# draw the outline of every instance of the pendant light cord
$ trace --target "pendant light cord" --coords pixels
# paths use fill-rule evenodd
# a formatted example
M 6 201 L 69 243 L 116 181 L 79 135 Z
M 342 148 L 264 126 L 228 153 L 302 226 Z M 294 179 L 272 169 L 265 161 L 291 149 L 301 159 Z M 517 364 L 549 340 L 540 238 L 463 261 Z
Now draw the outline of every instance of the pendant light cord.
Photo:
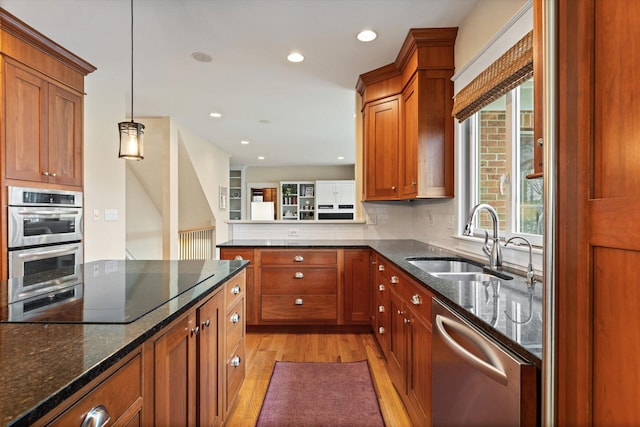
M 134 28 L 133 5 L 133 0 L 131 0 L 131 122 L 134 123 L 134 112 L 133 108 L 134 106 L 134 91 L 133 93 L 134 83 L 133 81 L 134 77 L 134 40 L 133 42 L 134 34 L 133 36 Z

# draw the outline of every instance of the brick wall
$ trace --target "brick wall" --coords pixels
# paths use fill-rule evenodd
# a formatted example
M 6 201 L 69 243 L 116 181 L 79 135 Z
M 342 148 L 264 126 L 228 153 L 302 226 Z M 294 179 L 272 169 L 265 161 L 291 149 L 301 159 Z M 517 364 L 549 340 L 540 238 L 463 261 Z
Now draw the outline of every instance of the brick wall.
M 478 159 L 479 163 L 479 201 L 489 204 L 494 207 L 499 217 L 501 230 L 505 230 L 506 218 L 506 198 L 499 194 L 500 177 L 507 172 L 506 127 L 506 111 L 493 111 L 481 110 L 479 114 L 479 128 L 480 146 Z M 492 229 L 492 224 L 490 216 L 482 212 L 478 224 L 482 228 Z

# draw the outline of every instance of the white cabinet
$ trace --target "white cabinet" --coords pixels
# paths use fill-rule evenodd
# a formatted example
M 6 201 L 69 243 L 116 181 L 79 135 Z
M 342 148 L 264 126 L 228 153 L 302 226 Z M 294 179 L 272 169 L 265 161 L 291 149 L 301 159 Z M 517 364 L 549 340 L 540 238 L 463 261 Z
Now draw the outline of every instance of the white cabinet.
M 297 182 L 280 182 L 280 199 L 279 197 L 280 207 L 279 211 L 281 220 L 315 220 L 315 182 L 311 181 L 301 181 Z
M 242 170 L 229 170 L 229 220 L 239 220 L 244 219 L 243 210 L 244 203 L 243 202 L 242 191 L 243 183 Z
M 354 219 L 356 195 L 355 194 L 355 181 L 351 180 L 327 181 L 316 181 L 316 208 L 318 215 L 318 219 Z

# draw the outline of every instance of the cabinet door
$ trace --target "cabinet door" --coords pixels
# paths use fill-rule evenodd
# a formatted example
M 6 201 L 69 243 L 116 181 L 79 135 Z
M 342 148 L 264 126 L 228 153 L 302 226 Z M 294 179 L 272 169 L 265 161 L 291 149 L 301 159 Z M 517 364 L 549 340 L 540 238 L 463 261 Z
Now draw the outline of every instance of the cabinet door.
M 163 335 L 154 341 L 155 365 L 155 425 L 160 426 L 196 426 L 196 342 L 195 335 L 192 331 L 195 327 L 195 315 L 191 314 L 178 321 Z
M 402 121 L 404 141 L 401 145 L 401 174 L 400 178 L 401 194 L 402 198 L 411 198 L 416 197 L 418 188 L 418 123 L 420 122 L 418 114 L 419 109 L 418 100 L 418 82 L 415 75 L 403 93 L 402 99 L 403 105 L 403 110 Z
M 370 271 L 371 267 L 370 254 L 369 250 L 344 250 L 344 319 L 346 324 L 361 323 L 366 323 L 370 322 L 371 316 L 371 294 Z
M 405 306 L 399 295 L 392 288 L 390 291 L 389 315 L 390 327 L 389 356 L 387 361 L 391 380 L 402 394 L 406 394 L 405 370 L 407 357 L 405 319 Z
M 408 312 L 409 321 L 407 331 L 408 346 L 407 383 L 407 391 L 412 410 L 415 419 L 418 425 L 425 426 L 431 425 L 431 340 L 432 333 L 430 323 L 424 321 L 414 313 L 410 308 Z
M 200 330 L 198 341 L 199 347 L 198 351 L 199 361 L 198 388 L 199 392 L 198 405 L 198 425 L 207 427 L 220 425 L 223 417 L 223 391 L 224 379 L 223 375 L 224 351 L 223 339 L 224 327 L 223 319 L 224 307 L 224 294 L 220 292 L 199 308 L 197 317 Z
M 6 178 L 31 181 L 48 181 L 47 177 L 41 174 L 47 170 L 48 155 L 47 150 L 47 139 L 46 120 L 40 120 L 46 115 L 48 92 L 48 83 L 39 77 L 10 63 L 5 63 L 5 100 L 4 104 L 6 121 L 8 125 L 4 127 L 5 137 L 5 162 Z
M 366 198 L 370 200 L 383 199 L 398 199 L 398 194 L 400 127 L 400 103 L 399 96 L 394 96 L 367 106 L 365 114 L 365 163 L 366 167 L 365 186 Z
M 336 202 L 335 197 L 335 184 L 332 182 L 326 182 L 318 181 L 316 187 L 316 201 L 318 205 L 332 205 Z
M 83 145 L 82 133 L 83 117 L 83 100 L 81 96 L 51 84 L 49 85 L 48 104 L 48 164 L 49 182 L 68 185 L 82 185 Z
M 335 186 L 336 198 L 336 203 L 339 205 L 355 205 L 356 200 L 355 191 L 355 181 L 347 181 L 345 182 L 337 182 Z

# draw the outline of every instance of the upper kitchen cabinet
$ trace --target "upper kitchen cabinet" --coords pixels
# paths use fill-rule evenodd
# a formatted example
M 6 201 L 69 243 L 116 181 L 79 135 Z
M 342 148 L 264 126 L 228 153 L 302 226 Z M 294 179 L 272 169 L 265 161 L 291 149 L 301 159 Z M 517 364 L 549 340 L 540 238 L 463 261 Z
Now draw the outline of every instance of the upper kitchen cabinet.
M 55 43 L 2 9 L 0 9 L 0 55 L 3 99 L 2 128 L 2 177 L 7 180 L 28 181 L 64 186 L 82 187 L 83 174 L 83 111 L 84 77 L 95 70 L 93 66 Z
M 359 76 L 357 88 L 363 99 L 364 141 L 364 188 L 366 200 L 400 200 L 418 198 L 430 198 L 453 197 L 453 143 L 453 119 L 451 115 L 453 94 L 454 48 L 457 28 L 411 29 L 395 62 Z

